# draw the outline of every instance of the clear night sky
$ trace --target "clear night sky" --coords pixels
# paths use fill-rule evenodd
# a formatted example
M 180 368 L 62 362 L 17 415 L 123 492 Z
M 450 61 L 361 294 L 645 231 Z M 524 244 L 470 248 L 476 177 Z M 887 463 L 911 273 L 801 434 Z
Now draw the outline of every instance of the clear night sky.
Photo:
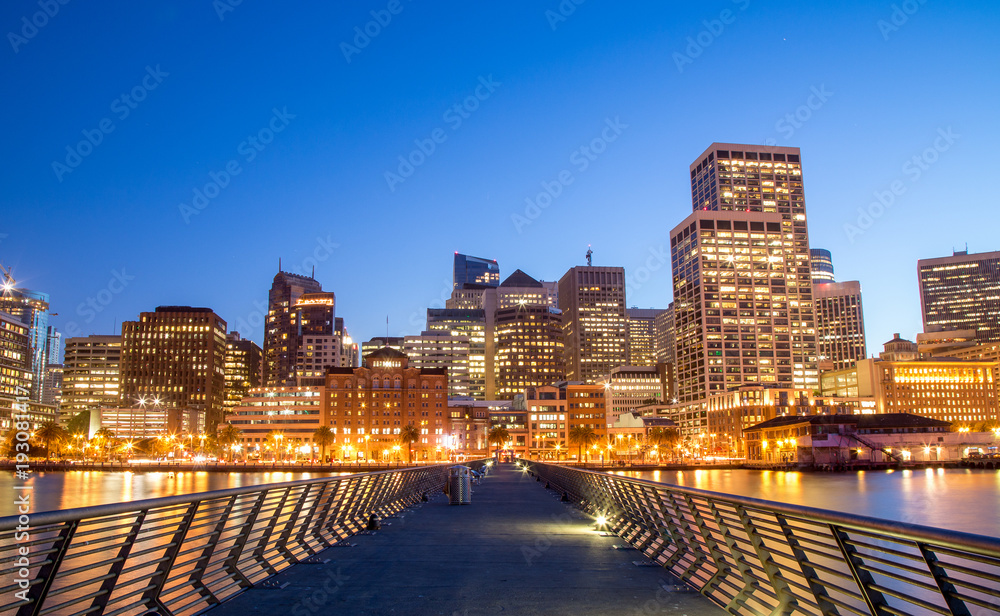
M 629 3 L 585 0 L 562 21 L 558 1 L 288 3 L 224 0 L 125 2 L 67 1 L 41 28 L 24 27 L 41 10 L 37 1 L 13 0 L 0 6 L 3 133 L 0 178 L 0 262 L 13 267 L 20 285 L 51 293 L 56 325 L 70 334 L 112 333 L 113 325 L 159 305 L 210 306 L 231 324 L 255 322 L 281 257 L 286 270 L 299 268 L 319 250 L 315 277 L 338 297 L 338 312 L 357 341 L 384 333 L 386 314 L 394 336 L 421 331 L 425 308 L 448 296 L 453 251 L 498 259 L 503 278 L 517 268 L 549 281 L 580 263 L 592 243 L 595 265 L 621 265 L 631 278 L 628 305 L 664 308 L 671 299 L 669 262 L 634 279 L 646 262 L 658 267 L 669 250 L 668 231 L 691 211 L 688 164 L 713 141 L 801 146 L 811 244 L 833 251 L 838 280 L 862 280 L 870 353 L 897 331 L 910 338 L 921 329 L 915 260 L 951 254 L 951 249 L 997 250 L 996 162 L 1000 8 L 995 2 L 766 2 L 761 0 Z M 897 184 L 896 202 L 859 235 L 844 231 L 881 191 Z M 573 181 L 543 210 L 526 212 L 526 204 L 566 169 Z M 440 141 L 403 181 L 386 179 L 423 140 Z M 357 32 L 391 6 L 398 11 L 363 48 L 352 49 Z M 195 193 L 228 168 L 239 170 L 213 198 L 195 204 Z M 578 149 L 603 136 L 614 137 L 592 161 Z M 86 130 L 96 142 L 104 119 L 99 145 L 78 147 Z M 910 162 L 933 146 L 923 169 Z M 261 343 L 262 326 L 241 333 Z M 448 111 L 465 100 L 475 111 Z M 103 310 L 86 308 L 88 296 Z

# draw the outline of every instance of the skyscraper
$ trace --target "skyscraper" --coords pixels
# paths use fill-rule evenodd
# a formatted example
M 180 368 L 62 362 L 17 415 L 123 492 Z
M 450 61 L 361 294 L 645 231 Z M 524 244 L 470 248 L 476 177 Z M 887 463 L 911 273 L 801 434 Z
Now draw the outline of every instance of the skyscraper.
M 527 387 L 541 387 L 565 379 L 565 354 L 561 312 L 555 308 L 544 305 L 524 305 L 503 308 L 496 311 L 495 328 L 495 398 L 501 400 L 511 400 L 516 395 L 524 392 Z
M 470 346 L 469 365 L 469 395 L 478 400 L 491 399 L 493 378 L 492 371 L 487 375 L 486 311 L 481 309 L 445 309 L 427 309 L 427 327 L 425 331 L 450 333 L 452 335 L 468 337 Z M 487 376 L 489 376 L 490 386 L 489 393 L 487 387 Z M 489 364 L 492 368 L 492 356 Z
M 676 332 L 676 376 L 679 400 L 683 403 L 701 401 L 714 394 L 746 384 L 767 383 L 788 387 L 813 388 L 816 372 L 816 359 L 814 355 L 803 365 L 798 360 L 788 286 L 789 277 L 798 273 L 793 240 L 784 232 L 781 215 L 773 213 L 714 211 L 698 210 L 671 231 Z
M 121 377 L 120 402 L 122 407 L 133 407 L 142 399 L 157 399 L 160 407 L 199 410 L 204 411 L 206 428 L 211 433 L 222 419 L 225 378 L 226 323 L 210 309 L 182 306 L 160 306 L 153 312 L 142 312 L 137 321 L 126 321 L 122 325 Z
M 304 293 L 322 293 L 322 286 L 313 278 L 280 271 L 275 276 L 269 293 L 268 310 L 265 327 L 264 348 L 264 378 L 266 386 L 295 386 L 295 365 L 298 349 L 298 327 L 294 310 L 295 303 Z
M 0 312 L 0 395 L 9 398 L 14 398 L 23 396 L 31 390 L 31 360 L 29 327 L 20 320 L 4 312 Z
M 262 378 L 262 348 L 251 340 L 242 339 L 238 332 L 232 332 L 226 335 L 226 350 L 224 362 L 225 378 L 225 392 L 223 406 L 225 419 L 238 406 L 243 398 L 248 395 L 250 389 L 260 387 Z
M 959 251 L 948 257 L 918 260 L 918 270 L 923 324 L 925 333 L 958 330 L 975 330 L 977 342 L 982 343 L 1000 342 L 1000 252 L 978 253 L 970 254 L 966 251 Z
M 866 358 L 866 346 L 861 289 L 860 281 L 819 284 L 814 285 L 814 295 L 816 306 L 816 322 L 819 366 L 821 370 L 837 370 L 851 367 L 858 361 Z
M 444 370 L 448 377 L 448 396 L 471 396 L 470 358 L 471 352 L 470 340 L 468 336 L 444 331 L 426 331 L 418 336 L 405 336 L 403 352 L 409 357 L 409 365 L 414 368 L 432 370 Z
M 115 407 L 119 405 L 120 397 L 120 377 L 122 336 L 93 335 L 88 337 L 66 338 L 65 345 L 61 415 L 67 421 L 81 412 L 97 410 L 103 407 Z
M 766 233 L 771 244 L 766 256 L 770 264 L 781 263 L 772 271 L 755 263 L 749 264 L 759 278 L 737 276 L 733 283 L 708 294 L 725 294 L 719 301 L 741 312 L 736 325 L 740 338 L 759 325 L 747 319 L 761 320 L 762 315 L 742 315 L 749 310 L 750 293 L 755 304 L 764 291 L 763 281 L 770 280 L 772 300 L 787 317 L 765 327 L 780 328 L 770 335 L 788 337 L 791 375 L 794 386 L 815 390 L 818 386 L 817 349 L 811 275 L 811 263 L 800 154 L 799 148 L 714 143 L 690 165 L 693 211 L 730 212 L 728 220 L 733 227 L 731 237 L 719 236 L 724 243 L 730 243 L 735 261 L 745 267 L 747 254 L 760 247 L 760 237 L 750 238 L 736 232 L 736 224 L 757 223 L 759 233 L 769 223 Z M 771 236 L 774 222 L 778 223 L 780 237 Z M 782 370 L 774 375 L 783 381 L 785 365 L 778 363 Z M 769 335 L 766 331 L 753 331 L 754 335 Z M 688 218 L 687 227 L 698 221 Z M 678 277 L 675 269 L 675 291 Z M 762 213 L 764 218 L 752 217 Z M 753 312 L 761 311 L 754 305 Z
M 633 307 L 626 310 L 628 329 L 628 357 L 627 364 L 631 366 L 654 366 L 656 362 L 656 334 L 655 323 L 656 317 L 664 310 L 658 309 L 642 309 Z
M 559 307 L 563 314 L 563 327 L 565 340 L 567 380 L 594 383 L 614 368 L 627 363 L 628 345 L 628 331 L 626 315 L 626 295 L 624 269 L 620 267 L 576 266 L 567 271 L 558 283 Z
M 671 302 L 666 310 L 661 311 L 654 320 L 655 336 L 655 358 L 657 364 L 669 364 L 672 372 L 676 366 L 676 336 L 674 316 L 675 312 L 674 302 Z M 668 383 L 667 400 L 671 400 L 677 396 L 676 378 L 670 378 Z
M 289 347 L 295 347 L 294 360 L 291 373 L 284 384 L 286 386 L 321 386 L 325 381 L 325 373 L 327 368 L 341 365 L 342 332 L 337 331 L 337 319 L 335 315 L 335 293 L 306 293 L 298 297 L 293 303 L 290 315 L 291 323 L 288 334 Z
M 36 401 L 41 401 L 43 392 L 45 367 L 49 362 L 47 353 L 49 346 L 48 334 L 49 300 L 48 294 L 15 287 L 13 280 L 7 276 L 0 299 L 0 311 L 8 314 L 28 327 L 29 345 L 29 368 L 31 375 L 31 386 L 30 399 Z
M 835 282 L 834 268 L 830 251 L 823 249 L 810 249 L 811 271 L 811 278 L 814 284 Z
M 466 255 L 456 252 L 454 257 L 453 288 L 459 289 L 468 284 L 489 287 L 497 287 L 500 282 L 500 275 L 498 263 L 494 260 L 485 259 Z

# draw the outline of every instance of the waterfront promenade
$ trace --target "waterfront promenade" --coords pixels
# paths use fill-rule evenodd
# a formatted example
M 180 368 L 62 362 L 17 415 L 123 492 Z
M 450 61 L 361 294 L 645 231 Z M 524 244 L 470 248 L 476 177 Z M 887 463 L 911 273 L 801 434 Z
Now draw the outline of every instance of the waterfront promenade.
M 696 592 L 676 589 L 678 582 L 661 567 L 634 565 L 645 560 L 637 550 L 612 548 L 625 542 L 621 538 L 599 536 L 592 518 L 559 501 L 558 495 L 507 463 L 474 488 L 471 506 L 451 506 L 443 495 L 405 511 L 374 534 L 352 536 L 347 540 L 354 547 L 333 547 L 319 553 L 314 564 L 296 564 L 269 581 L 270 588 L 253 587 L 207 612 L 213 616 L 245 616 L 249 614 L 291 614 L 339 613 L 372 616 L 410 614 L 457 616 L 508 614 L 523 616 L 679 613 L 694 616 L 724 614 L 723 610 Z

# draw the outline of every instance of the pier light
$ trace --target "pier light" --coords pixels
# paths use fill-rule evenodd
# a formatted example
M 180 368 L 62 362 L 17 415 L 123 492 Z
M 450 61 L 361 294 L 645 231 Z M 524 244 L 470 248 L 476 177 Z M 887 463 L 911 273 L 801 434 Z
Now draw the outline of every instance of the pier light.
M 598 528 L 603 528 L 606 526 L 607 522 L 606 516 L 602 515 L 598 515 L 595 520 L 595 526 Z

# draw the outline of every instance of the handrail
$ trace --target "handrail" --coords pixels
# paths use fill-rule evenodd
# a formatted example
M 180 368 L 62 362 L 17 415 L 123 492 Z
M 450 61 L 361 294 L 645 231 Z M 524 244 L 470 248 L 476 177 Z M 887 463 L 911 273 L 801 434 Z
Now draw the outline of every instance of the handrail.
M 162 616 L 197 614 L 365 529 L 370 516 L 391 515 L 442 489 L 451 463 L 442 464 L 252 486 L 137 501 L 30 514 L 28 525 L 18 515 L 0 519 L 0 614 L 21 616 L 126 614 L 154 611 Z M 487 463 L 485 459 L 464 463 L 475 468 Z
M 814 614 L 818 616 L 858 614 L 911 616 L 934 613 L 978 616 L 1000 613 L 1000 538 L 990 537 L 697 489 L 531 461 L 521 460 L 520 464 L 585 511 L 606 518 L 608 527 L 684 582 L 733 614 Z

